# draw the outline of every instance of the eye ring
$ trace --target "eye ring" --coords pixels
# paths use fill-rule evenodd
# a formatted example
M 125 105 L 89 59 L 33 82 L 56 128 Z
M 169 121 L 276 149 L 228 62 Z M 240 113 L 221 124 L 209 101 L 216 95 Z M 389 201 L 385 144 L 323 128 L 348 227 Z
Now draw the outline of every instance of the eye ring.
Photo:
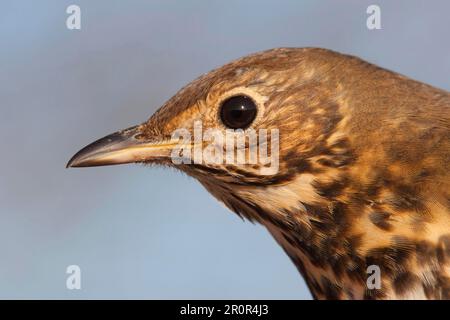
M 247 95 L 239 94 L 230 97 L 226 99 L 221 103 L 220 110 L 220 118 L 222 122 L 227 128 L 234 129 L 245 129 L 249 127 L 253 122 L 256 118 L 258 111 L 257 105 L 253 99 Z

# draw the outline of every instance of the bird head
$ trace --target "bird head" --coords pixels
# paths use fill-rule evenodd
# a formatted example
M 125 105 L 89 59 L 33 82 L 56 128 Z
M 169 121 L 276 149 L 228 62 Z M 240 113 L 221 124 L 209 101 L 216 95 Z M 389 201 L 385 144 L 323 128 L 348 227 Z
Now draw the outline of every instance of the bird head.
M 252 188 L 262 190 L 274 185 L 283 185 L 296 178 L 299 172 L 311 170 L 311 158 L 323 151 L 328 138 L 340 120 L 337 110 L 337 96 L 330 97 L 322 81 L 330 64 L 330 52 L 319 49 L 275 49 L 242 58 L 203 75 L 186 86 L 170 99 L 147 121 L 139 125 L 114 133 L 96 141 L 79 151 L 68 163 L 68 167 L 82 167 L 132 163 L 158 164 L 175 167 L 198 179 L 211 192 L 223 202 L 230 204 L 231 199 L 224 199 L 224 193 L 235 190 L 242 190 L 248 193 Z M 239 211 L 232 203 L 233 211 Z M 318 68 L 312 68 L 312 61 Z

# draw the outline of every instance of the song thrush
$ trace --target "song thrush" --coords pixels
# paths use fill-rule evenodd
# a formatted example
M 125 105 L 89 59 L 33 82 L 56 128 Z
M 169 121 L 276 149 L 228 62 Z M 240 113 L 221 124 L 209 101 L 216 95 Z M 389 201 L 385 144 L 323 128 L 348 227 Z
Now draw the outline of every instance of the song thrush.
M 450 93 L 381 68 L 355 57 L 317 48 L 279 48 L 251 55 L 237 60 L 202 76 L 182 89 L 143 124 L 115 133 L 97 141 L 78 152 L 68 163 L 69 167 L 95 166 L 135 162 L 158 164 L 175 167 L 195 178 L 212 194 L 229 208 L 241 216 L 264 225 L 293 261 L 306 281 L 314 297 L 321 299 L 449 299 L 450 293 Z M 185 128 L 190 133 L 196 121 L 200 121 L 204 130 L 212 128 L 224 132 L 228 129 L 279 130 L 279 163 L 276 172 L 262 174 L 260 163 L 173 163 L 174 140 L 172 134 L 176 129 Z M 380 287 L 371 289 L 367 283 L 369 266 L 379 267 Z M 247 141 L 244 148 L 252 147 Z

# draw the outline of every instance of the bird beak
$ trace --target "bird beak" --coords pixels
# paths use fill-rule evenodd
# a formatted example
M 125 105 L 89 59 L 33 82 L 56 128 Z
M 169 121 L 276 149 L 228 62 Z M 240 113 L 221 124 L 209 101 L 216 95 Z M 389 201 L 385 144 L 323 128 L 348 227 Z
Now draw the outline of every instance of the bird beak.
M 66 167 L 84 167 L 101 166 L 153 161 L 159 159 L 166 159 L 170 158 L 172 150 L 176 144 L 171 142 L 150 142 L 137 138 L 140 133 L 141 126 L 135 126 L 109 135 L 98 140 L 90 144 L 79 151 L 71 158 Z

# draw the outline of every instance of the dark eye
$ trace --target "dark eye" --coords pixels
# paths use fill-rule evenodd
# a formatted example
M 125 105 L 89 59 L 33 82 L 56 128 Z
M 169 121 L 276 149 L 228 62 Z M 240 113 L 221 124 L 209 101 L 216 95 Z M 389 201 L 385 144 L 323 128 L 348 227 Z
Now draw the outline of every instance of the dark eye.
M 229 98 L 222 103 L 220 111 L 220 116 L 222 121 L 224 125 L 232 129 L 244 129 L 248 127 L 254 120 L 256 116 L 257 112 L 257 108 L 253 100 L 247 96 L 240 95 Z

